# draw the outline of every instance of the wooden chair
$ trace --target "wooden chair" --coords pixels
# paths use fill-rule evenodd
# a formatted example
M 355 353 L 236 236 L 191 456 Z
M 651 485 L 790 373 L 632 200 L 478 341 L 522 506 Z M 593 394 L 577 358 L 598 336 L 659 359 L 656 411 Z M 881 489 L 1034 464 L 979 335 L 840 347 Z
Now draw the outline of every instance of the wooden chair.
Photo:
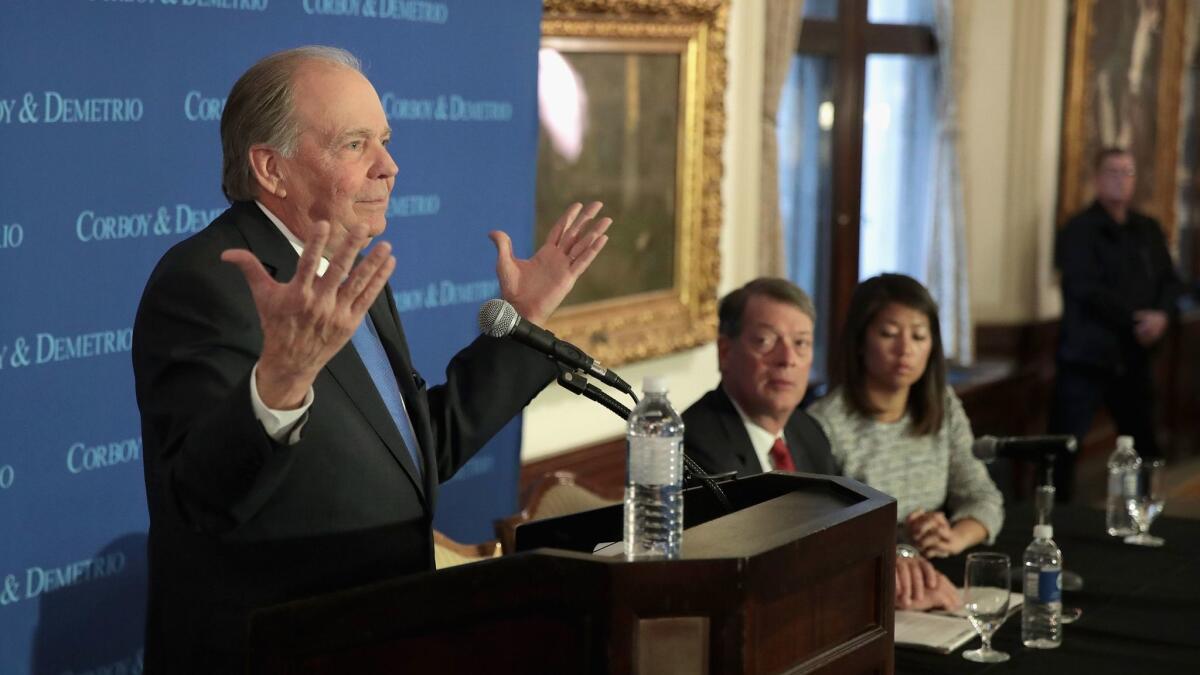
M 499 556 L 501 552 L 500 542 L 494 540 L 476 544 L 465 544 L 455 541 L 439 531 L 434 530 L 433 534 L 434 542 L 435 569 L 440 569 L 479 561 Z
M 496 535 L 504 552 L 515 551 L 515 530 L 518 525 L 530 521 L 567 515 L 614 504 L 618 501 L 606 499 L 578 483 L 574 474 L 567 471 L 556 471 L 544 475 L 529 486 L 521 498 L 522 507 L 519 512 L 506 518 L 496 520 L 494 524 Z

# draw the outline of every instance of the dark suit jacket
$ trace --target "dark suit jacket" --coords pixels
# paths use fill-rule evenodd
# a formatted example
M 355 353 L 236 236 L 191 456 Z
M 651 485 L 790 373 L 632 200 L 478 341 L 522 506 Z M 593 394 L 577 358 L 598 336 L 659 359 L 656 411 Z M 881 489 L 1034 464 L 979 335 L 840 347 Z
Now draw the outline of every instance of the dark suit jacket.
M 728 395 L 719 387 L 707 393 L 687 409 L 682 416 L 685 426 L 684 444 L 687 455 L 711 474 L 737 471 L 739 476 L 754 475 L 770 469 L 761 466 L 742 420 Z M 828 439 L 817 423 L 805 412 L 797 408 L 785 425 L 784 436 L 797 471 L 802 472 L 834 475 L 838 473 L 832 456 Z
M 1178 278 L 1161 228 L 1155 219 L 1130 208 L 1125 224 L 1118 224 L 1098 201 L 1070 219 L 1057 235 L 1055 251 L 1056 266 L 1061 270 L 1063 310 L 1059 333 L 1058 359 L 1063 363 L 1089 366 L 1110 374 L 1149 369 L 1150 351 L 1135 340 L 1133 312 L 1142 309 L 1162 310 L 1173 316 L 1178 313 L 1177 302 L 1185 289 Z
M 145 672 L 213 672 L 240 667 L 247 619 L 251 609 L 432 568 L 431 522 L 438 482 L 446 480 L 558 373 L 550 361 L 515 342 L 481 337 L 453 358 L 446 371 L 446 384 L 428 389 L 414 369 L 390 290 L 386 288 L 369 310 L 399 383 L 420 447 L 423 466 L 418 473 L 400 435 L 352 344 L 347 344 L 319 374 L 300 442 L 288 446 L 272 442 L 252 412 L 248 381 L 263 344 L 260 325 L 248 286 L 237 268 L 218 259 L 225 248 L 247 248 L 279 282 L 293 277 L 298 259 L 294 249 L 254 203 L 237 203 L 201 232 L 167 251 L 149 279 L 135 321 L 132 355 L 143 431 L 145 479 L 150 517 L 149 549 L 150 583 Z

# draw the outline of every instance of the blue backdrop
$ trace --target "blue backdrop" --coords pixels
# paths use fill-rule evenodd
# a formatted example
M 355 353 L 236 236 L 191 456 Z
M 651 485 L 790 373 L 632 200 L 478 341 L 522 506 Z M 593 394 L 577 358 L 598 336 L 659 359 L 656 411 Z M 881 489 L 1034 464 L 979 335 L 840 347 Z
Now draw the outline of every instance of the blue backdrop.
M 133 317 L 147 275 L 162 252 L 221 213 L 219 119 L 224 98 L 235 79 L 258 58 L 279 49 L 317 42 L 348 48 L 362 59 L 394 129 L 392 151 L 400 168 L 384 237 L 394 244 L 398 265 L 391 282 L 417 365 L 432 385 L 452 354 L 474 336 L 476 308 L 498 292 L 488 229 L 507 229 L 523 256 L 531 250 L 536 142 L 536 64 L 541 4 L 535 0 L 494 2 L 387 0 L 6 0 L 0 9 L 0 381 L 0 673 L 140 673 L 145 593 L 146 512 L 139 426 L 129 355 Z M 520 428 L 516 420 L 441 492 L 437 526 L 456 539 L 488 539 L 492 518 L 515 510 Z

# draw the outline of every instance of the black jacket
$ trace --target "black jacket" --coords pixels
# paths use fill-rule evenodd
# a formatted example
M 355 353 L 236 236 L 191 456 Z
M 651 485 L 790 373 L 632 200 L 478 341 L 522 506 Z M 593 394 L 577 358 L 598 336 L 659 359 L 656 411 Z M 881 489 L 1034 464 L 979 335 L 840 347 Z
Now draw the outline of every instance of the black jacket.
M 136 317 L 132 355 L 144 440 L 144 466 L 149 514 L 149 601 L 145 658 L 147 673 L 233 672 L 241 661 L 249 613 L 255 608 L 432 569 L 431 523 L 437 488 L 557 374 L 551 361 L 512 341 L 481 337 L 453 358 L 447 369 L 445 385 L 428 388 L 413 368 L 390 289 L 385 288 L 369 310 L 400 386 L 422 454 L 419 473 L 354 346 L 348 343 L 319 374 L 314 385 L 315 398 L 298 443 L 288 446 L 272 442 L 252 412 L 248 379 L 263 343 L 259 321 L 248 286 L 237 267 L 219 261 L 220 252 L 231 247 L 250 249 L 279 282 L 293 277 L 299 256 L 255 203 L 237 203 L 201 232 L 168 250 L 149 279 Z
M 1058 354 L 1060 362 L 1096 367 L 1115 373 L 1146 366 L 1148 353 L 1134 338 L 1134 311 L 1144 309 L 1159 309 L 1174 317 L 1178 298 L 1183 288 L 1176 274 L 1158 221 L 1131 209 L 1124 224 L 1118 224 L 1097 201 L 1070 219 L 1056 238 L 1055 260 L 1062 276 L 1063 309 Z
M 682 416 L 685 426 L 684 444 L 687 455 L 711 474 L 737 471 L 740 477 L 761 473 L 771 468 L 762 467 L 755 453 L 743 422 L 732 402 L 720 386 L 719 387 L 707 393 L 687 409 Z M 817 423 L 805 412 L 797 408 L 785 425 L 784 434 L 797 472 L 837 475 L 828 439 Z

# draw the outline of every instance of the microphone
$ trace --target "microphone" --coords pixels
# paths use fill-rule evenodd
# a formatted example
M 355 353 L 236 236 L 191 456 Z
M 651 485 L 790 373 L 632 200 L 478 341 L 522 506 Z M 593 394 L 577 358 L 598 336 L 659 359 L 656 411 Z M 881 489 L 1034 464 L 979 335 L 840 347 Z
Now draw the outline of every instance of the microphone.
M 1077 441 L 1072 435 L 1047 435 L 1049 436 L 1005 437 L 983 436 L 976 439 L 972 447 L 972 452 L 975 457 L 985 462 L 991 462 L 998 457 L 1021 459 L 1043 459 L 1060 454 L 1071 454 L 1077 451 Z
M 502 299 L 497 298 L 486 301 L 480 308 L 478 318 L 479 332 L 498 338 L 508 336 L 572 368 L 580 370 L 625 393 L 632 395 L 632 388 L 616 373 L 604 367 L 600 363 L 572 344 L 557 338 L 553 333 L 522 318 L 511 304 Z

